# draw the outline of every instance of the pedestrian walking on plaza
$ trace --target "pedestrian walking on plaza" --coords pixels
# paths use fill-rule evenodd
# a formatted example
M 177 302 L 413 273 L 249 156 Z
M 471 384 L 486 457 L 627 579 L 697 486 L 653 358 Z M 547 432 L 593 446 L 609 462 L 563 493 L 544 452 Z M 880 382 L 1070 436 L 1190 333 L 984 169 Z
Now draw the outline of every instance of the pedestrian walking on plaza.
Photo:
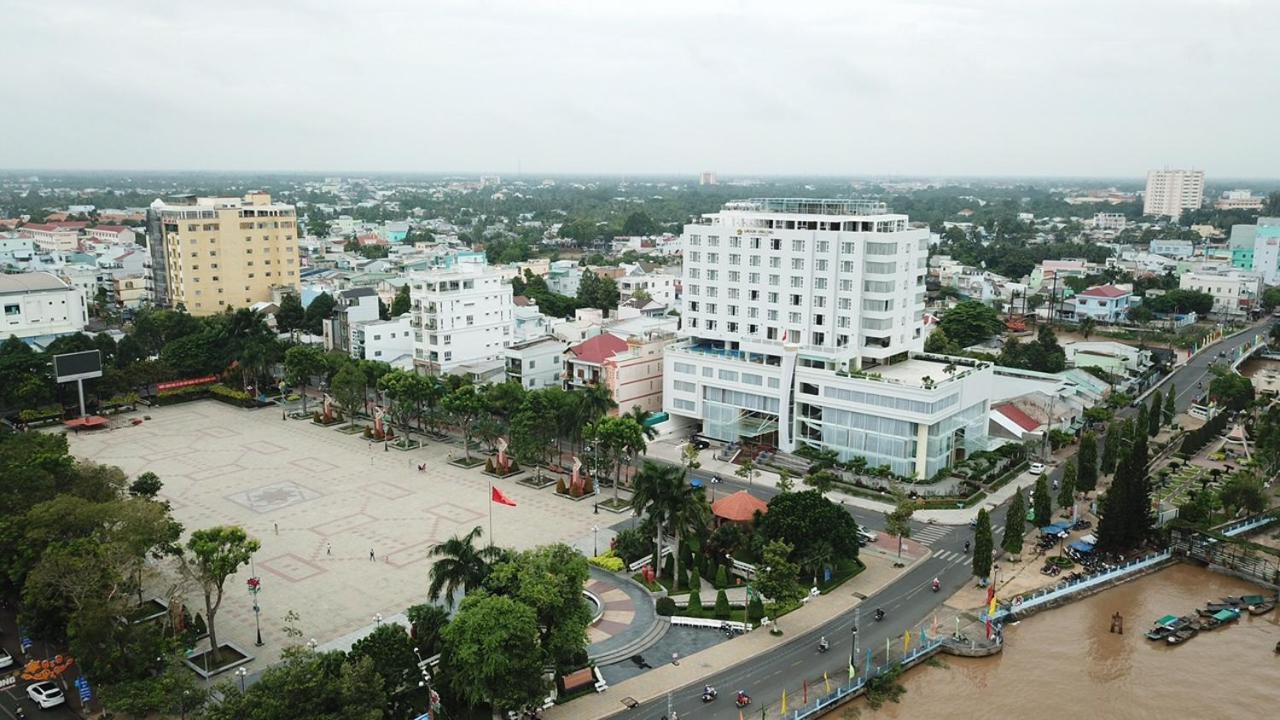
M 332 554 L 332 546 L 330 541 L 328 544 L 327 542 L 326 554 L 331 556 Z
M 274 534 L 278 535 L 279 534 L 278 523 L 279 522 L 273 522 L 273 524 Z
M 372 562 L 376 560 L 375 551 L 371 548 L 369 554 L 369 560 Z

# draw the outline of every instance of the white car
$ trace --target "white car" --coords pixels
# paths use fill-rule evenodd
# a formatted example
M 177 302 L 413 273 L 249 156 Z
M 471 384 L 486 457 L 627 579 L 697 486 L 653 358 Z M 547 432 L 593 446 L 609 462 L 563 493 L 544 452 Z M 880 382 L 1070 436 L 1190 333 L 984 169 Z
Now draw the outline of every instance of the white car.
M 0 647 L 0 669 L 4 669 L 12 667 L 14 664 L 14 660 L 11 654 L 6 650 Z
M 875 532 L 859 526 L 857 533 L 859 538 L 864 544 L 868 544 L 876 542 L 878 538 L 878 534 Z
M 65 703 L 65 697 L 60 687 L 52 682 L 45 681 L 32 684 L 27 687 L 27 693 L 30 699 L 41 709 L 48 709 Z
M 1035 475 L 1039 475 L 1043 473 L 1045 469 L 1045 464 L 1038 462 L 1034 462 L 1030 464 L 1029 469 L 1030 474 Z

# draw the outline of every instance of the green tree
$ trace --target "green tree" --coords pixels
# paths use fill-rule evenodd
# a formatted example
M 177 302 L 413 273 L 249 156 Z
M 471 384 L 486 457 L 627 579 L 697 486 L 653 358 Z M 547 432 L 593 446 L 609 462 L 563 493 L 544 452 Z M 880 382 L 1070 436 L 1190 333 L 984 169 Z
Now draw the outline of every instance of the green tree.
M 449 623 L 449 613 L 444 609 L 432 604 L 419 604 L 409 607 L 406 611 L 406 616 L 410 624 L 410 634 L 415 646 L 422 658 L 428 658 L 438 653 L 441 649 L 443 628 Z
M 410 293 L 410 284 L 406 282 L 397 291 L 390 309 L 390 313 L 392 317 L 398 317 L 411 311 L 412 307 Z
M 914 513 L 915 503 L 904 493 L 900 489 L 894 488 L 894 509 L 884 514 L 886 531 L 897 539 L 898 544 L 896 565 L 901 565 L 902 540 L 911 536 L 910 519 Z
M 857 525 L 854 519 L 842 506 L 829 500 L 815 489 L 776 495 L 769 502 L 769 511 L 764 516 L 760 530 L 766 540 L 781 539 L 793 547 L 795 554 L 792 558 L 813 575 L 820 575 L 823 568 L 832 557 L 843 559 L 856 558 L 858 553 Z
M 307 649 L 286 649 L 280 662 L 268 667 L 255 684 L 241 692 L 237 684 L 228 683 L 220 687 L 221 701 L 209 705 L 202 717 L 206 720 L 383 720 L 388 704 L 382 680 L 370 659 L 349 660 L 340 652 L 317 653 Z
M 1163 397 L 1160 391 L 1156 390 L 1153 394 L 1148 415 L 1148 425 L 1147 429 L 1148 435 L 1152 437 L 1156 436 L 1159 432 L 1164 411 L 1164 406 Z
M 990 517 L 985 509 L 980 509 L 977 516 L 972 564 L 973 576 L 986 579 L 990 577 L 993 557 L 993 541 Z
M 1079 321 L 1079 332 L 1086 341 L 1096 328 L 1096 321 L 1093 317 L 1087 316 Z
M 1219 499 L 1228 514 L 1233 516 L 1242 510 L 1251 513 L 1259 513 L 1267 509 L 1269 495 L 1261 480 L 1253 474 L 1245 472 L 1239 472 L 1228 479 L 1219 491 Z
M 1074 504 L 1078 473 L 1076 458 L 1069 458 L 1066 463 L 1061 481 L 1057 498 L 1057 503 L 1060 508 L 1071 508 Z
M 186 552 L 180 565 L 185 575 L 199 587 L 204 599 L 206 612 L 205 617 L 208 628 L 213 659 L 217 659 L 219 648 L 216 631 L 216 615 L 222 603 L 225 583 L 240 567 L 249 563 L 250 559 L 260 548 L 260 542 L 249 537 L 243 529 L 235 526 L 216 526 L 193 531 L 186 545 Z
M 1189 493 L 1187 500 L 1178 506 L 1178 519 L 1182 521 L 1201 528 L 1207 527 L 1211 520 L 1214 507 L 1212 493 L 1193 489 Z
M 406 629 L 397 623 L 381 623 L 371 633 L 355 641 L 349 653 L 349 659 L 356 661 L 366 658 L 371 662 L 375 671 L 382 679 L 382 687 L 390 701 L 387 708 L 388 714 L 394 717 L 406 717 L 413 711 L 405 696 L 411 689 L 416 688 L 420 676 L 413 644 Z
M 303 329 L 305 322 L 305 311 L 297 294 L 290 292 L 283 296 L 276 315 L 277 328 L 282 332 L 289 332 L 294 330 Z
M 629 214 L 626 219 L 622 227 L 621 235 L 630 237 L 639 236 L 648 236 L 656 234 L 658 230 L 656 223 L 650 218 L 648 214 L 642 211 L 637 211 Z
M 523 710 L 540 701 L 546 692 L 542 674 L 543 656 L 538 644 L 539 628 L 535 610 L 513 599 L 479 592 L 465 598 L 454 618 L 445 629 L 441 663 L 446 670 L 443 679 L 452 695 L 468 706 L 475 707 L 491 702 L 495 709 Z
M 1001 547 L 1012 556 L 1016 556 L 1020 554 L 1024 544 L 1026 508 L 1024 498 L 1021 492 L 1015 492 L 1007 512 Z
M 536 465 L 538 477 L 542 478 L 542 466 L 547 463 L 549 454 L 557 437 L 557 425 L 547 419 L 556 417 L 550 396 L 544 391 L 532 391 L 527 393 L 519 408 L 512 417 L 510 427 L 512 453 L 523 462 Z
M 465 535 L 453 537 L 433 547 L 427 556 L 435 559 L 430 570 L 430 583 L 427 597 L 434 603 L 443 596 L 447 605 L 453 607 L 453 597 L 460 590 L 465 594 L 482 586 L 489 575 L 492 563 L 501 557 L 501 551 L 493 545 L 477 547 L 476 542 L 484 532 L 478 525 Z
M 1123 443 L 1122 436 L 1122 422 L 1112 422 L 1108 427 L 1104 442 L 1100 469 L 1103 473 L 1110 474 L 1114 473 L 1121 448 Z M 1096 485 L 1096 477 L 1093 484 L 1089 486 L 1087 477 L 1081 475 L 1078 482 L 1078 490 L 1086 493 L 1092 491 Z
M 468 463 L 471 459 L 470 448 L 479 421 L 486 416 L 489 410 L 483 393 L 472 386 L 468 385 L 461 387 L 445 396 L 440 404 L 452 422 L 463 433 L 465 459 Z
M 544 654 L 544 661 L 556 667 L 561 672 L 573 671 L 578 657 L 585 652 L 587 645 L 587 630 L 592 614 L 581 592 L 589 577 L 587 560 L 581 553 L 566 544 L 554 544 L 522 552 L 495 566 L 486 584 L 494 594 L 507 595 L 535 611 L 539 632 L 539 644 Z
M 298 345 L 288 349 L 285 354 L 286 382 L 290 385 L 299 387 L 303 405 L 303 413 L 306 413 L 307 388 L 315 377 L 321 376 L 325 370 L 325 363 L 323 353 L 314 346 L 304 345 Z
M 995 309 L 978 301 L 967 300 L 959 303 L 945 313 L 939 322 L 939 327 L 951 341 L 961 348 L 984 342 L 1004 328 Z
M 1033 515 L 1037 526 L 1043 526 L 1048 525 L 1052 517 L 1052 499 L 1050 494 L 1048 482 L 1045 476 L 1041 475 L 1037 478 L 1032 496 L 1033 502 Z
M 166 716 L 183 715 L 195 715 L 208 701 L 208 691 L 198 685 L 194 674 L 175 657 L 167 664 L 162 672 L 157 675 L 114 683 L 100 684 L 99 697 L 104 707 L 110 708 L 111 712 L 140 718 L 158 714 Z
M 342 409 L 348 414 L 349 425 L 354 428 L 356 415 L 363 407 L 366 400 L 366 380 L 362 373 L 352 364 L 348 363 L 341 368 L 333 378 L 331 389 L 333 395 Z
M 679 468 L 666 465 L 660 465 L 646 461 L 635 476 L 631 502 L 634 513 L 647 515 L 655 529 L 655 547 L 652 559 L 655 573 L 660 572 L 660 561 L 664 531 L 673 503 L 672 499 L 682 491 L 682 486 L 686 485 L 684 472 Z
M 942 327 L 935 326 L 935 329 L 927 336 L 924 348 L 925 352 L 952 355 L 958 354 L 961 350 L 949 337 Z
M 333 298 L 328 292 L 321 292 L 306 306 L 302 328 L 306 333 L 313 335 L 322 335 L 322 321 L 330 317 L 336 304 Z
M 129 490 L 131 495 L 148 499 L 154 499 L 159 493 L 163 486 L 162 482 L 154 472 L 147 471 L 140 474 L 134 482 L 130 485 Z
M 804 591 L 798 580 L 800 567 L 789 559 L 794 555 L 794 548 L 784 540 L 774 539 L 765 544 L 763 552 L 762 562 L 758 568 L 755 586 L 763 595 L 779 605 L 786 605 L 797 601 L 804 596 Z
M 1176 407 L 1176 384 L 1170 383 L 1163 410 L 1163 424 L 1171 424 L 1174 420 L 1177 414 Z
M 1077 475 L 1075 485 L 1075 490 L 1087 493 L 1093 491 L 1096 487 L 1098 475 L 1098 457 L 1096 436 L 1091 432 L 1085 432 L 1081 438 L 1080 447 L 1077 456 Z
M 1211 370 L 1214 376 L 1209 385 L 1208 390 L 1209 395 L 1217 402 L 1233 410 L 1240 410 L 1247 406 L 1254 398 L 1254 390 L 1251 381 L 1235 372 L 1215 365 Z

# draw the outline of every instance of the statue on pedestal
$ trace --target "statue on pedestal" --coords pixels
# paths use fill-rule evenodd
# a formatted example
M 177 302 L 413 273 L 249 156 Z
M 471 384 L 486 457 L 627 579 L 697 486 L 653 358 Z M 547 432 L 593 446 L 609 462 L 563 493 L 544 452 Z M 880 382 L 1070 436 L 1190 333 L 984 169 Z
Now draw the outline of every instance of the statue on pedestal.
M 582 490 L 585 482 L 581 475 L 580 470 L 582 464 L 577 456 L 573 456 L 573 462 L 570 488 L 576 488 L 580 491 Z
M 506 452 L 508 445 L 507 440 L 502 437 L 498 437 L 496 444 L 498 451 L 497 464 L 503 474 L 507 474 L 510 469 L 510 462 Z

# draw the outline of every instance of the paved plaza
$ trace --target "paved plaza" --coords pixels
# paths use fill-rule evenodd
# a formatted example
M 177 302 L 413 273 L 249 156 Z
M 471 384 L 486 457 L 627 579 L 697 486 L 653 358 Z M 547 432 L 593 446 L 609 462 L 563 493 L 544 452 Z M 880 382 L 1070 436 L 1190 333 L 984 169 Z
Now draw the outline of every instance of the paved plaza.
M 372 626 L 376 613 L 388 618 L 426 599 L 430 562 L 426 555 L 433 545 L 480 524 L 489 538 L 489 478 L 478 469 L 467 470 L 448 464 L 449 457 L 462 455 L 460 446 L 431 441 L 422 449 L 403 452 L 303 420 L 282 420 L 277 409 L 241 410 L 210 399 L 145 411 L 152 419 L 132 427 L 127 421 L 144 413 L 114 418 L 112 429 L 68 436 L 72 452 L 79 458 L 121 467 L 131 478 L 145 471 L 155 472 L 165 484 L 162 494 L 187 530 L 222 524 L 240 525 L 263 544 L 254 562 L 263 585 L 260 601 L 264 647 L 256 649 L 255 671 L 276 660 L 287 641 L 282 629 L 284 615 L 292 609 L 302 617 L 296 627 L 322 644 Z M 519 507 L 492 506 L 496 543 L 521 549 L 561 541 L 591 552 L 594 525 L 600 525 L 598 541 L 605 548 L 612 533 L 605 528 L 619 517 L 605 512 L 593 516 L 591 501 L 574 502 L 555 496 L 552 487 L 536 490 L 509 479 L 494 481 Z M 227 594 L 217 618 L 219 637 L 253 650 L 254 619 L 246 582 L 252 571 L 247 567 L 227 582 Z M 189 593 L 191 611 L 204 610 L 197 593 Z

